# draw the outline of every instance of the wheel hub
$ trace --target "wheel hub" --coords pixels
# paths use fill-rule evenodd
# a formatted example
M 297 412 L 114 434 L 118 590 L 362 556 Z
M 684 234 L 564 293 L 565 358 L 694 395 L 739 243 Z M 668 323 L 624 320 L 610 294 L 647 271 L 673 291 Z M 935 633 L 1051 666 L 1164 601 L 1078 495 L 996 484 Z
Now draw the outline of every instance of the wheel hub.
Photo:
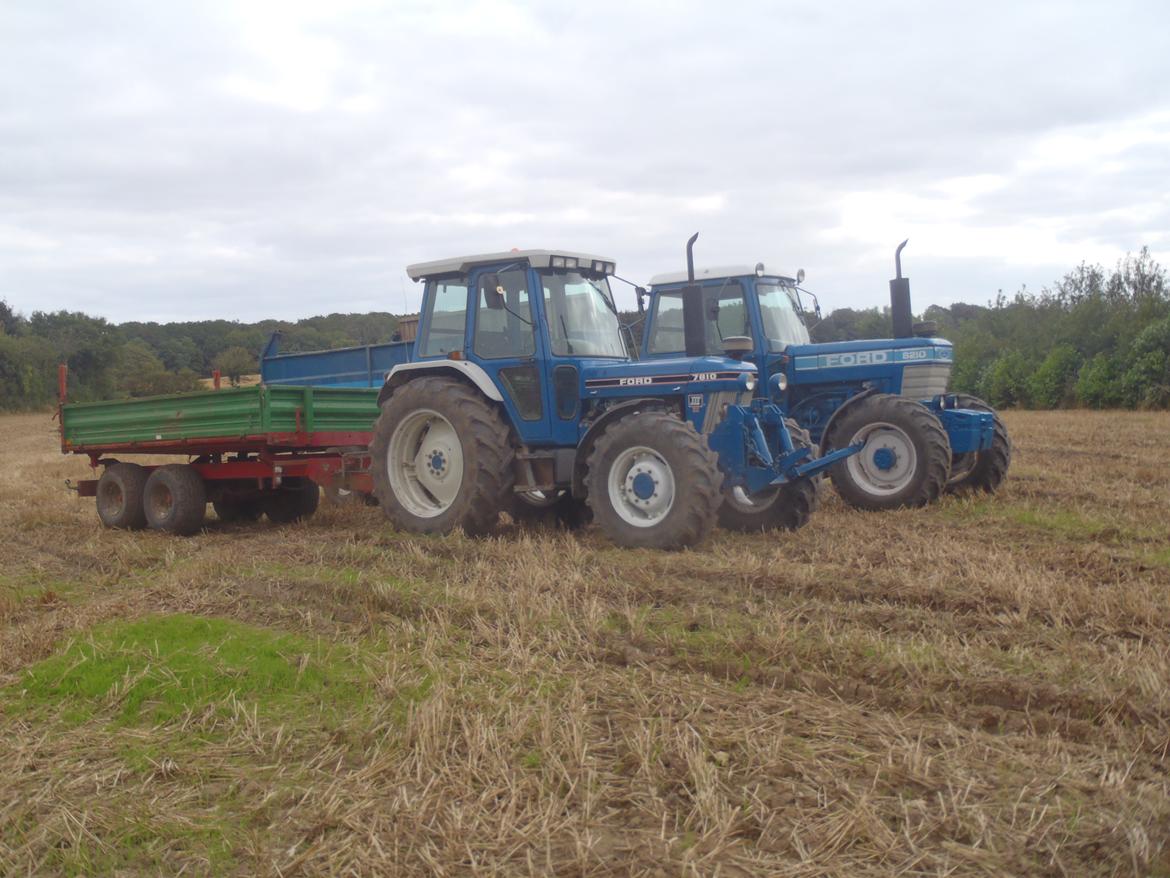
M 387 449 L 387 471 L 395 496 L 410 514 L 425 518 L 437 516 L 449 508 L 459 494 L 464 474 L 462 446 L 454 427 L 443 415 L 433 410 L 422 409 L 408 414 L 396 427 Z
M 666 461 L 653 450 L 645 447 L 629 448 L 619 456 L 610 472 L 609 482 L 610 496 L 616 511 L 628 523 L 640 527 L 652 526 L 670 511 L 674 499 L 674 480 L 672 471 Z
M 916 451 L 912 438 L 900 427 L 891 423 L 878 421 L 866 424 L 854 434 L 850 444 L 864 444 L 863 451 L 846 459 L 846 467 L 854 484 L 871 495 L 886 496 L 894 494 L 908 486 L 914 479 L 918 464 Z

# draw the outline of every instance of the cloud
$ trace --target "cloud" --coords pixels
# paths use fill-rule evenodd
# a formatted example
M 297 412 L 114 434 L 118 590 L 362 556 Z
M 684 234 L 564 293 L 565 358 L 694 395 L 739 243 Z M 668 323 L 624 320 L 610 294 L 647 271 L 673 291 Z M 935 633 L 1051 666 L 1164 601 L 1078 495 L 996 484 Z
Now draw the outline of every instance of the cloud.
M 21 310 L 79 308 L 117 319 L 296 317 L 326 311 L 413 307 L 418 290 L 404 278 L 405 264 L 462 253 L 541 245 L 595 251 L 618 259 L 620 274 L 639 280 L 680 265 L 685 237 L 698 229 L 700 261 L 802 267 L 829 306 L 881 304 L 896 242 L 907 236 L 917 298 L 987 300 L 998 288 L 1041 287 L 1083 259 L 1107 262 L 1148 244 L 1163 261 L 1170 252 L 1167 193 L 1170 64 L 1161 44 L 1170 13 L 1156 2 L 1085 5 L 996 3 L 957 8 L 921 3 L 772 4 L 515 3 L 426 3 L 9 4 L 0 9 L 0 294 Z

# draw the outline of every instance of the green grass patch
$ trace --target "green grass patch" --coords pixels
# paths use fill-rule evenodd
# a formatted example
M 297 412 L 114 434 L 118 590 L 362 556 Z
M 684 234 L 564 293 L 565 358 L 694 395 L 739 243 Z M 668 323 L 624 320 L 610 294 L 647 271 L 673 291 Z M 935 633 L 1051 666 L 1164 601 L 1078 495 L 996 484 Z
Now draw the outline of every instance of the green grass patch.
M 164 723 L 189 712 L 228 710 L 232 699 L 256 703 L 263 714 L 351 709 L 366 697 L 360 670 L 351 656 L 341 648 L 224 619 L 169 615 L 98 627 L 87 639 L 74 641 L 60 653 L 29 668 L 16 686 L 9 688 L 8 699 L 29 709 L 60 706 L 69 721 L 82 722 L 105 712 L 118 724 Z

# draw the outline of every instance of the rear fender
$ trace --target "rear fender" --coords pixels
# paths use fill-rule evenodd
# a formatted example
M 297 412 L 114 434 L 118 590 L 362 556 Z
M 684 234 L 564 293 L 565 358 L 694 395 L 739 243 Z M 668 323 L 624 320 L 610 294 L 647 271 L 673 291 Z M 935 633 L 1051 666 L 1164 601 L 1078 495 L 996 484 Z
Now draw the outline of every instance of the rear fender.
M 397 365 L 389 373 L 377 400 L 379 408 L 395 389 L 416 378 L 437 375 L 449 375 L 469 383 L 476 387 L 489 399 L 502 404 L 503 398 L 499 390 L 483 368 L 474 363 L 460 360 L 422 361 Z

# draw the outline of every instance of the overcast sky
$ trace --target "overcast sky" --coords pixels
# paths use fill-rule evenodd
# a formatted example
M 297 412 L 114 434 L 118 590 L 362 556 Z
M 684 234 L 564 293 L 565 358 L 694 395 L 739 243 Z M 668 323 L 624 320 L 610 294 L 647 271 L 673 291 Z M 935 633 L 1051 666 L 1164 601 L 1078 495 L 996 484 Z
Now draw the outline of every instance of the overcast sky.
M 115 319 L 294 318 L 333 311 L 414 310 L 421 290 L 404 276 L 407 263 L 515 247 L 571 248 L 614 257 L 621 275 L 636 281 L 683 266 L 684 239 L 699 230 L 698 263 L 764 263 L 787 274 L 802 268 L 827 307 L 882 305 L 895 245 L 904 237 L 916 308 L 1048 285 L 1082 260 L 1107 264 L 1146 245 L 1164 265 L 1170 261 L 1170 5 L 1164 2 L 944 3 L 512 2 L 79 2 L 8 0 L 0 5 L 0 295 L 21 311 L 71 309 Z

